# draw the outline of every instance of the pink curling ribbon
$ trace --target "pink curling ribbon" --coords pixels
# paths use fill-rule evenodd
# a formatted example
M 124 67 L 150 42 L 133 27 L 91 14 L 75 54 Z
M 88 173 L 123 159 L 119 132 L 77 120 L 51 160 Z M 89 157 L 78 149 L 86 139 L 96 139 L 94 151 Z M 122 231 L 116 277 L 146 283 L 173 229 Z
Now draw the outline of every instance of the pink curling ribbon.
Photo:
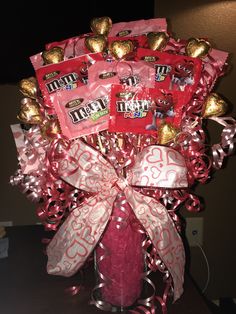
M 11 126 L 17 149 L 20 168 L 14 176 L 12 176 L 10 181 L 12 185 L 18 185 L 27 196 L 29 198 L 33 201 L 40 201 L 40 204 L 37 210 L 37 214 L 47 230 L 57 230 L 58 226 L 64 218 L 68 211 L 69 211 L 76 207 L 78 201 L 82 201 L 85 196 L 84 192 L 75 189 L 60 178 L 57 173 L 57 158 L 64 159 L 69 158 L 70 162 L 74 162 L 74 160 L 68 157 L 66 150 L 69 145 L 66 141 L 61 139 L 63 137 L 59 134 L 56 134 L 52 141 L 43 138 L 39 126 L 33 126 L 27 131 L 23 130 L 20 124 L 16 124 Z M 62 152 L 58 152 L 60 147 Z
M 187 179 L 187 170 L 184 159 L 178 152 L 169 147 L 153 145 L 146 147 L 137 156 L 133 166 L 127 172 L 127 178 L 118 176 L 114 168 L 100 153 L 79 140 L 74 140 L 68 153 L 76 162 L 72 162 L 68 159 L 61 161 L 59 168 L 62 178 L 70 184 L 78 188 L 93 194 L 78 207 L 72 211 L 55 235 L 47 248 L 48 259 L 47 270 L 49 274 L 71 276 L 82 266 L 99 241 L 112 214 L 112 208 L 118 194 L 122 191 L 140 223 L 144 228 L 159 255 L 172 277 L 174 288 L 174 301 L 178 299 L 183 291 L 185 255 L 182 241 L 166 208 L 159 201 L 135 191 L 134 186 L 145 187 L 186 188 L 188 184 Z M 63 172 L 72 174 L 64 177 Z
M 230 155 L 234 152 L 235 148 L 236 138 L 236 121 L 234 118 L 230 117 L 212 117 L 208 118 L 224 126 L 224 129 L 222 130 L 221 139 L 221 143 L 212 145 L 213 159 L 213 166 L 215 169 L 219 169 L 222 167 L 224 158 Z
M 45 154 L 46 150 L 49 145 L 49 141 L 42 138 L 39 126 L 32 126 L 29 131 L 24 131 L 19 123 L 14 125 L 11 125 L 11 129 L 13 134 L 17 149 L 19 157 L 19 161 L 23 174 L 28 174 L 38 169 L 40 162 L 45 158 Z

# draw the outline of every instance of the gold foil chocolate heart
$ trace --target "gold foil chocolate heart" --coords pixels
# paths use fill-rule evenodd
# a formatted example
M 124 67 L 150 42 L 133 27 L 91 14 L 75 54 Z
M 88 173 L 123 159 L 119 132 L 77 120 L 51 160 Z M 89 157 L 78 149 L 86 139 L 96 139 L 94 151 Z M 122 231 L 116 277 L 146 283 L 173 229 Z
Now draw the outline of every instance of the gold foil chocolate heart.
M 116 59 L 120 59 L 134 50 L 134 45 L 132 41 L 130 40 L 122 40 L 120 41 L 116 40 L 118 41 L 114 41 L 110 44 L 109 49 L 111 53 Z
M 61 134 L 61 130 L 60 125 L 58 119 L 51 119 L 53 120 L 48 120 L 43 126 L 41 129 L 42 136 L 49 139 L 55 139 L 59 133 L 60 134 Z
M 186 48 L 185 46 L 186 53 L 188 56 L 196 58 L 196 57 L 203 58 L 207 56 L 211 49 L 211 44 L 207 41 L 203 39 L 194 38 L 190 38 L 187 43 Z
M 168 143 L 174 139 L 178 133 L 178 131 L 174 126 L 169 123 L 165 123 L 161 124 L 158 130 L 158 142 L 159 144 L 164 145 Z
M 38 90 L 38 86 L 37 81 L 35 77 L 28 77 L 30 78 L 22 79 L 19 83 L 19 88 L 22 94 L 27 97 L 36 99 L 37 98 Z
M 217 94 L 216 93 L 211 93 L 206 99 L 203 108 L 202 116 L 205 118 L 211 117 L 214 116 L 220 116 L 225 114 L 227 110 L 227 105 L 225 101 Z
M 105 16 L 106 17 L 94 18 L 92 19 L 90 24 L 91 28 L 91 29 L 95 34 L 107 36 L 112 26 L 112 21 L 109 17 Z
M 148 43 L 148 47 L 152 50 L 163 50 L 166 46 L 168 42 L 169 38 L 164 32 L 151 32 L 147 34 Z
M 52 49 L 44 51 L 42 54 L 42 58 L 43 58 L 45 64 L 53 64 L 58 63 L 64 60 L 64 50 L 60 47 L 53 47 Z
M 93 35 L 95 36 L 90 36 L 85 39 L 85 45 L 90 52 L 96 53 L 105 51 L 107 46 L 107 42 L 106 38 L 102 35 Z
M 42 116 L 40 111 L 40 107 L 38 103 L 34 100 L 30 98 L 23 98 L 21 102 L 21 106 L 19 114 L 18 113 L 17 118 L 22 122 L 28 124 L 40 124 L 42 121 Z

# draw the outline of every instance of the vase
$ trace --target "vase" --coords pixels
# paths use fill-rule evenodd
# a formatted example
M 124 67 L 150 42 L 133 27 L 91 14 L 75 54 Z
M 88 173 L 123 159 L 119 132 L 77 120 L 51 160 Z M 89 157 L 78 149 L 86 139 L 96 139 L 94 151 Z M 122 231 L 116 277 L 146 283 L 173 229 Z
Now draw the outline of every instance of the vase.
M 122 203 L 118 201 L 119 202 L 114 202 L 112 216 L 102 237 L 102 238 L 95 251 L 95 270 L 97 275 L 98 287 L 97 301 L 100 297 L 100 302 L 111 311 L 117 311 L 121 312 L 133 306 L 140 297 L 142 290 L 142 281 L 144 269 L 144 259 L 142 247 L 143 233 L 140 232 L 141 228 L 129 204 L 118 205 Z

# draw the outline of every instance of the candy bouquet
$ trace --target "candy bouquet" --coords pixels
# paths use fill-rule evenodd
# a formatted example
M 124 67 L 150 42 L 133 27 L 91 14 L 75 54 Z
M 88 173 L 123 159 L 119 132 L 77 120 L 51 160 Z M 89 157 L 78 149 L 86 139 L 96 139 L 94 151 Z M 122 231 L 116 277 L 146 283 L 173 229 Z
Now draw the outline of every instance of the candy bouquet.
M 97 282 L 91 294 L 91 303 L 103 310 L 116 311 L 126 309 L 134 313 L 146 312 L 154 313 L 159 303 L 164 314 L 167 310 L 167 300 L 176 301 L 183 292 L 185 258 L 184 247 L 181 239 L 182 225 L 177 211 L 182 205 L 192 212 L 200 211 L 201 207 L 199 199 L 191 190 L 192 184 L 206 182 L 214 170 L 220 168 L 225 157 L 233 153 L 236 128 L 235 120 L 230 117 L 219 117 L 227 112 L 226 102 L 217 94 L 212 92 L 215 82 L 225 72 L 227 53 L 213 48 L 206 39 L 193 38 L 186 40 L 175 40 L 168 31 L 165 19 L 161 18 L 118 23 L 113 25 L 109 16 L 91 20 L 91 33 L 48 44 L 44 51 L 30 58 L 37 76 L 20 80 L 20 91 L 24 94 L 18 116 L 21 123 L 12 127 L 19 158 L 19 169 L 11 179 L 12 185 L 18 185 L 27 196 L 38 203 L 37 214 L 47 230 L 54 230 L 55 234 L 47 247 L 48 262 L 47 272 L 54 275 L 71 276 L 79 270 L 91 256 L 94 260 Z M 222 136 L 219 144 L 211 146 L 207 142 L 205 124 L 205 119 L 212 119 L 223 126 Z M 153 271 L 162 274 L 164 288 L 159 291 L 149 276 Z

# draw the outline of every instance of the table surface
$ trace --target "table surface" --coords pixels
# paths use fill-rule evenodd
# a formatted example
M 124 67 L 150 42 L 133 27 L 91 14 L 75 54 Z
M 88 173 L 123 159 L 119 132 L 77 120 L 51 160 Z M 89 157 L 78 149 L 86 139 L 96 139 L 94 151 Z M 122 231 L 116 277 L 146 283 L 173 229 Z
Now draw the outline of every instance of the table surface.
M 9 239 L 9 250 L 7 258 L 0 259 L 0 314 L 83 314 L 102 313 L 102 311 L 89 304 L 91 291 L 94 285 L 94 273 L 92 267 L 87 267 L 82 277 L 80 273 L 68 278 L 58 276 L 48 275 L 46 271 L 47 256 L 43 253 L 44 247 L 41 240 L 48 234 L 43 231 L 42 226 L 19 226 L 7 228 L 7 236 Z M 184 293 L 181 298 L 174 303 L 168 305 L 168 314 L 204 314 L 211 313 L 206 304 L 202 296 L 200 295 L 190 277 L 186 275 L 184 287 Z M 73 296 L 66 292 L 66 288 L 80 284 L 82 288 L 78 294 Z

